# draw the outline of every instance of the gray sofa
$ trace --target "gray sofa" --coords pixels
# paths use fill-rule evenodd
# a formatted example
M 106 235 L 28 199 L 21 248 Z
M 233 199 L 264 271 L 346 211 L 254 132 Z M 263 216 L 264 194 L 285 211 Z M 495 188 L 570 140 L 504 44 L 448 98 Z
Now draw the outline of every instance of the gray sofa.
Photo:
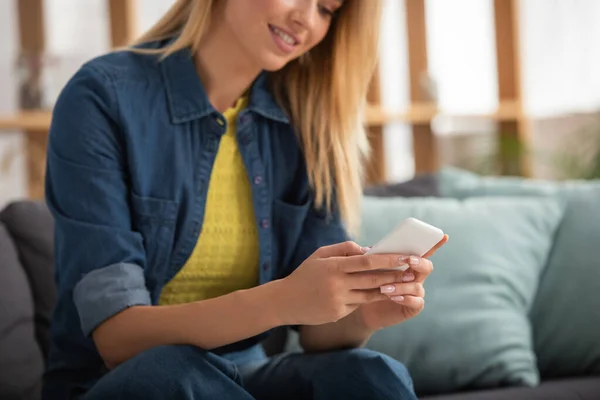
M 45 206 L 36 202 L 23 201 L 11 204 L 0 212 L 0 400 L 23 399 L 34 400 L 40 397 L 41 380 L 48 349 L 48 332 L 52 308 L 56 297 L 52 269 L 52 219 Z M 493 400 L 524 399 L 587 400 L 600 399 L 600 377 L 574 377 L 557 380 L 544 381 L 537 388 L 500 388 L 484 391 L 454 393 L 427 399 L 448 400 Z M 372 195 L 396 195 L 413 196 L 432 194 L 435 188 L 429 179 L 413 181 L 411 185 L 370 188 Z M 269 353 L 277 353 L 283 349 L 286 339 L 286 330 L 280 330 L 264 344 Z

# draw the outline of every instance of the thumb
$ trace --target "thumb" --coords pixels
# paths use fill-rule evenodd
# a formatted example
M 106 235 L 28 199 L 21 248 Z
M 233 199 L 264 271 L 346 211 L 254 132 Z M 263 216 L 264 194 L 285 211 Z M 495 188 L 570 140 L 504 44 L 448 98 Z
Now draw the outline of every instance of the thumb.
M 355 256 L 364 254 L 369 248 L 362 247 L 358 244 L 352 241 L 346 241 L 346 242 L 320 247 L 313 255 L 314 257 L 321 258 L 340 257 Z

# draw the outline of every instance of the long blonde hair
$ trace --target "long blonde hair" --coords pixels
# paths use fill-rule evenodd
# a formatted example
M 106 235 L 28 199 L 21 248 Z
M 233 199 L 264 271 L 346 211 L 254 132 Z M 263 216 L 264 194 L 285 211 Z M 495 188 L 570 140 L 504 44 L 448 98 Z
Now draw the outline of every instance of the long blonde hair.
M 282 107 L 287 111 L 294 126 L 299 134 L 316 207 L 331 211 L 334 200 L 348 232 L 357 233 L 360 220 L 360 201 L 362 196 L 363 162 L 368 153 L 368 144 L 363 118 L 368 87 L 377 64 L 381 0 L 346 0 L 334 18 L 330 29 L 324 40 L 307 54 L 287 64 L 283 69 L 269 74 L 273 94 Z M 167 13 L 148 31 L 137 40 L 135 44 L 176 37 L 169 46 L 156 52 L 166 56 L 185 48 L 190 48 L 194 52 L 198 49 L 203 35 L 210 24 L 213 7 L 218 0 L 177 0 Z

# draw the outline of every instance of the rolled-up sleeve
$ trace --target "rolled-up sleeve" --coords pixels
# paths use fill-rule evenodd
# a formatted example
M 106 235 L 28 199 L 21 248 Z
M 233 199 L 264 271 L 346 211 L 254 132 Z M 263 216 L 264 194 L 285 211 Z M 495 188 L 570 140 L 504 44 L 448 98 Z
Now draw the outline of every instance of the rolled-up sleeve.
M 99 324 L 130 306 L 151 304 L 150 296 L 145 284 L 144 271 L 146 262 L 142 236 L 132 229 L 130 210 L 125 138 L 120 125 L 115 85 L 108 74 L 88 64 L 82 67 L 64 88 L 54 108 L 48 146 L 46 180 L 46 200 L 55 220 L 55 259 L 56 277 L 60 296 L 71 296 L 79 315 L 83 333 L 88 337 Z

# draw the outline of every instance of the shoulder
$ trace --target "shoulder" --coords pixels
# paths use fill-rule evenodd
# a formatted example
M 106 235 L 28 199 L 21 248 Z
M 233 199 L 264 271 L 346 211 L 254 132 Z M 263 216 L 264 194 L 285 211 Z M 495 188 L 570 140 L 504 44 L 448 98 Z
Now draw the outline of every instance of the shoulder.
M 159 69 L 159 56 L 141 54 L 123 49 L 90 59 L 79 68 L 62 89 L 53 107 L 49 140 L 51 149 L 57 154 L 72 160 L 84 158 L 91 160 L 93 151 L 104 151 L 100 149 L 116 148 L 120 140 L 123 117 L 123 104 L 132 104 L 123 97 L 123 92 L 129 98 L 140 97 L 136 90 L 130 90 L 140 82 L 154 82 L 153 86 L 159 88 L 161 84 Z
M 127 49 L 111 52 L 94 58 L 85 63 L 81 68 L 80 72 L 84 74 L 90 74 L 98 78 L 107 80 L 114 84 L 135 81 L 142 82 L 155 79 L 160 76 L 160 56 L 153 54 L 144 54 Z
M 130 93 L 133 97 L 135 91 L 131 91 L 131 84 L 135 85 L 139 83 L 144 83 L 157 88 L 162 87 L 162 81 L 160 73 L 160 55 L 143 54 L 128 50 L 118 50 L 91 59 L 82 65 L 69 80 L 61 91 L 54 108 L 54 116 L 59 118 L 63 112 L 72 115 L 75 109 L 101 111 L 108 115 L 115 117 L 119 112 L 118 92 Z

